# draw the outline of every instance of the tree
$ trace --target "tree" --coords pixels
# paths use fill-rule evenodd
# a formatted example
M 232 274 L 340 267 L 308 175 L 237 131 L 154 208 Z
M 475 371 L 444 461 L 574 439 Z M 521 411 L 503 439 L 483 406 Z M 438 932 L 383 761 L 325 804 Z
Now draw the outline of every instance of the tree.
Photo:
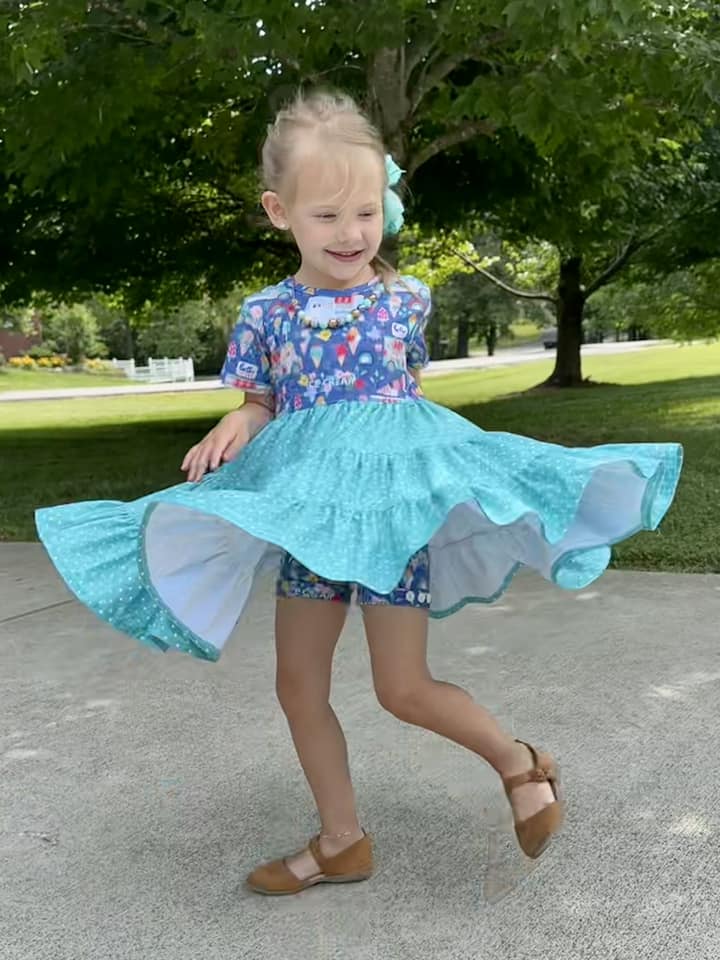
M 200 300 L 192 300 L 175 307 L 166 308 L 148 304 L 138 317 L 136 334 L 138 355 L 143 360 L 150 356 L 182 356 L 193 357 L 196 371 L 217 373 L 225 356 L 228 336 L 237 316 L 237 309 L 243 297 L 242 290 L 236 290 L 231 296 L 215 301 L 207 297 Z
M 499 338 L 510 335 L 511 324 L 519 318 L 519 311 L 516 304 L 493 287 L 481 281 L 475 276 L 468 273 L 458 273 L 446 284 L 437 291 L 435 298 L 436 311 L 453 320 L 457 333 L 454 355 L 459 358 L 468 357 L 470 341 L 473 336 L 480 338 L 484 344 L 488 356 L 494 356 Z
M 6 238 L 0 250 L 0 288 L 6 301 L 26 298 L 39 288 L 58 292 L 121 289 L 135 305 L 149 298 L 178 302 L 200 292 L 225 290 L 261 252 L 267 274 L 288 266 L 291 248 L 264 232 L 255 197 L 256 145 L 275 106 L 301 83 L 332 83 L 351 90 L 369 107 L 420 202 L 413 214 L 427 225 L 445 217 L 454 226 L 471 213 L 494 214 L 508 235 L 548 239 L 560 250 L 558 383 L 579 382 L 579 332 L 583 303 L 582 276 L 590 258 L 584 241 L 592 234 L 601 266 L 600 239 L 634 248 L 635 235 L 604 230 L 610 204 L 627 203 L 631 188 L 626 171 L 642 172 L 659 138 L 680 138 L 718 95 L 712 76 L 718 28 L 711 3 L 695 2 L 666 8 L 650 0 L 398 0 L 315 0 L 311 3 L 267 2 L 259 21 L 256 4 L 246 0 L 218 0 L 212 3 L 99 0 L 43 0 L 5 4 L 0 22 L 0 124 L 2 128 L 0 206 Z M 617 267 L 607 261 L 596 278 Z
M 47 313 L 42 320 L 43 344 L 56 352 L 67 356 L 74 364 L 78 364 L 87 357 L 103 357 L 107 355 L 107 348 L 100 338 L 96 318 L 84 304 L 63 304 Z
M 642 279 L 642 272 L 632 270 L 625 281 L 602 291 L 597 297 L 597 312 L 601 323 L 608 328 L 616 322 L 632 331 L 651 332 L 654 336 L 671 338 L 683 342 L 699 339 L 714 339 L 720 337 L 720 301 L 717 294 L 720 289 L 720 260 L 711 260 L 654 280 Z
M 332 82 L 350 89 L 367 103 L 409 179 L 458 145 L 514 128 L 539 146 L 571 140 L 608 124 L 598 113 L 599 98 L 588 95 L 596 75 L 632 31 L 654 30 L 650 16 L 625 0 L 562 1 L 507 0 L 367 0 L 363 4 L 342 0 L 306 4 L 266 3 L 259 21 L 256 4 L 243 0 L 212 3 L 99 0 L 5 3 L 0 21 L 0 100 L 2 104 L 2 195 L 8 269 L 0 277 L 7 299 L 20 298 L 33 289 L 69 290 L 131 288 L 138 303 L 159 285 L 168 300 L 183 300 L 193 288 L 222 289 L 243 265 L 254 261 L 262 223 L 255 198 L 256 145 L 276 104 L 300 83 Z M 289 248 L 265 235 L 262 239 L 266 258 L 287 259 Z
M 95 318 L 99 337 L 106 346 L 109 356 L 120 359 L 132 359 L 135 355 L 135 341 L 132 320 L 118 297 L 100 294 L 96 294 L 84 304 Z
M 522 283 L 533 282 L 549 273 L 553 265 L 548 247 L 528 246 L 517 248 L 504 244 L 481 224 L 468 223 L 464 228 L 425 236 L 416 228 L 405 231 L 401 246 L 401 256 L 413 272 L 434 290 L 434 309 L 429 332 L 433 356 L 440 357 L 440 340 L 454 341 L 453 357 L 460 358 L 467 357 L 471 337 L 478 336 L 484 341 L 489 356 L 494 355 L 499 338 L 510 334 L 511 323 L 528 319 L 540 326 L 547 324 L 547 314 L 532 300 L 522 295 L 511 299 L 496 283 L 508 287 L 499 277 Z M 458 251 L 470 244 L 469 237 L 475 238 L 474 254 L 482 242 L 483 254 L 481 264 L 458 255 Z M 481 273 L 492 268 L 493 284 L 487 282 Z
M 687 341 L 695 339 L 715 339 L 720 337 L 720 301 L 717 294 L 720 289 L 720 260 L 713 260 L 667 276 L 663 280 L 654 298 L 651 293 L 643 299 L 642 308 L 637 311 L 640 322 L 652 323 L 658 335 L 671 337 L 676 340 Z
M 595 157 L 583 162 L 561 149 L 550 158 L 526 156 L 524 169 L 530 178 L 526 189 L 519 185 L 513 197 L 498 197 L 491 214 L 484 208 L 485 222 L 492 224 L 493 239 L 498 236 L 513 245 L 528 237 L 550 244 L 556 252 L 557 278 L 540 290 L 510 282 L 482 260 L 487 246 L 483 236 L 459 244 L 456 233 L 439 234 L 439 239 L 470 268 L 514 298 L 520 297 L 547 304 L 555 311 L 559 337 L 556 366 L 546 385 L 569 386 L 582 384 L 580 347 L 583 337 L 584 309 L 592 297 L 622 276 L 631 264 L 638 264 L 648 281 L 690 263 L 697 263 L 720 256 L 720 246 L 714 226 L 720 206 L 720 138 L 713 128 L 703 129 L 687 127 L 684 143 L 657 138 L 635 145 L 632 158 Z

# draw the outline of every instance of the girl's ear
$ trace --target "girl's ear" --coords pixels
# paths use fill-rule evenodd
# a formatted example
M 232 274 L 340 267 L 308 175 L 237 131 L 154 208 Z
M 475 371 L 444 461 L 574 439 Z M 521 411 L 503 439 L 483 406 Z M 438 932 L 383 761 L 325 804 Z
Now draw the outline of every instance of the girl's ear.
M 271 222 L 277 228 L 283 230 L 288 230 L 287 214 L 284 207 L 277 193 L 270 191 L 265 191 L 261 197 L 261 203 Z

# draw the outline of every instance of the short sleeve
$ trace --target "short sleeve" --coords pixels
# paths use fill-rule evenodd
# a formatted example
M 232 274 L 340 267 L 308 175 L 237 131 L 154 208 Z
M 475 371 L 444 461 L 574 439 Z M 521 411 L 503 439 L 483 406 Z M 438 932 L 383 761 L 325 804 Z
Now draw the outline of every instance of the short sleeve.
M 238 319 L 231 335 L 224 364 L 219 377 L 225 385 L 249 392 L 268 394 L 273 391 L 270 355 L 266 340 L 264 325 L 264 312 L 262 304 L 249 302 L 245 300 L 242 305 Z
M 431 296 L 429 288 L 417 280 L 413 280 L 411 288 L 413 292 L 408 305 L 410 316 L 415 318 L 415 322 L 411 323 L 407 353 L 407 363 L 409 369 L 423 369 L 429 364 L 429 352 L 426 341 L 425 333 L 432 309 Z

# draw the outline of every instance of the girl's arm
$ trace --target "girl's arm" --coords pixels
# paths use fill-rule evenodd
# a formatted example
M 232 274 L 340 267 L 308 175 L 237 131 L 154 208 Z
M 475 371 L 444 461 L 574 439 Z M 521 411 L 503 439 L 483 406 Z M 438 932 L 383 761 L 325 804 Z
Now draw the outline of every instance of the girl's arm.
M 251 433 L 251 438 L 261 431 L 274 417 L 274 395 L 265 393 L 246 393 L 245 401 L 242 407 L 236 412 L 241 413 L 245 411 Z
M 274 418 L 274 405 L 272 395 L 258 393 L 252 394 L 248 393 L 243 406 L 226 414 L 212 430 L 197 444 L 190 449 L 182 462 L 181 469 L 188 473 L 187 482 L 199 482 L 206 472 L 215 470 L 223 463 L 231 460 Z

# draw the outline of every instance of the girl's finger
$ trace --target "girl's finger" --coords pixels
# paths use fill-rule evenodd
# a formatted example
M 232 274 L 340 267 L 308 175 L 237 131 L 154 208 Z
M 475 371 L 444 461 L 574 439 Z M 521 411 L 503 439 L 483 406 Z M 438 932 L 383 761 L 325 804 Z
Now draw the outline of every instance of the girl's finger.
M 209 466 L 210 470 L 216 470 L 222 461 L 223 457 L 224 444 L 216 442 L 210 455 Z
M 193 457 L 192 463 L 188 478 L 190 482 L 196 482 L 201 478 L 203 474 L 202 457 L 200 451 L 196 451 Z
M 236 437 L 226 448 L 221 458 L 226 462 L 234 459 L 245 444 L 242 437 Z
M 186 461 L 188 465 L 197 463 L 202 460 L 207 460 L 207 456 L 204 456 L 205 441 L 204 440 L 190 448 L 186 457 Z
M 195 477 L 199 467 L 202 462 L 207 460 L 207 456 L 204 456 L 203 443 L 199 443 L 190 452 L 189 459 L 189 463 L 192 476 Z
M 209 468 L 215 470 L 222 456 L 222 449 L 216 449 L 218 445 L 217 439 L 210 434 L 192 448 L 186 455 L 182 468 L 188 470 L 188 482 L 197 482 L 202 478 Z
M 189 469 L 196 447 L 194 446 L 187 451 L 181 465 L 181 470 L 186 471 Z

